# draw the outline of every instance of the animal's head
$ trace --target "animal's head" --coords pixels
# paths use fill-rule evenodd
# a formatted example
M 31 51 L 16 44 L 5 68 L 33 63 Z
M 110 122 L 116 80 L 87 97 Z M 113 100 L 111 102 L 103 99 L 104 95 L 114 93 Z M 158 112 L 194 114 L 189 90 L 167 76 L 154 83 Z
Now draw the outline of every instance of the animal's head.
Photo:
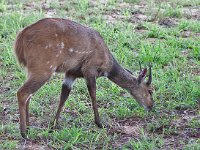
M 154 104 L 152 96 L 152 86 L 151 88 L 152 75 L 151 66 L 149 66 L 149 75 L 147 83 L 145 80 L 144 82 L 144 80 L 147 74 L 147 68 L 141 69 L 141 64 L 140 67 L 140 71 L 139 75 L 137 79 L 137 84 L 132 87 L 131 91 L 130 89 L 130 94 L 136 99 L 138 103 L 144 107 L 145 109 L 150 110 L 153 108 Z

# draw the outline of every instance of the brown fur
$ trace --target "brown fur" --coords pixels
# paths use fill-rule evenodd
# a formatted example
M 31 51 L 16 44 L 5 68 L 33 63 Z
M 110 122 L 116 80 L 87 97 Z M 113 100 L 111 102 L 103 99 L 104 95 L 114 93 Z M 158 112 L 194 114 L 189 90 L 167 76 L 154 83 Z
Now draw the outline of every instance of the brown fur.
M 56 18 L 51 19 L 44 19 L 37 22 L 27 27 L 18 34 L 16 40 L 14 48 L 15 49 L 15 53 L 18 59 L 19 63 L 26 67 L 33 72 L 37 69 L 37 71 L 46 69 L 48 71 L 52 71 L 50 67 L 52 64 L 52 69 L 54 68 L 58 72 L 65 72 L 76 67 L 81 66 L 83 71 L 86 71 L 87 65 L 92 63 L 95 67 L 100 68 L 104 71 L 109 71 L 112 64 L 108 61 L 104 61 L 110 59 L 110 54 L 106 46 L 99 33 L 89 28 L 68 20 Z M 62 43 L 63 43 L 65 48 L 61 49 Z M 73 52 L 69 51 L 70 47 Z M 89 59 L 91 57 L 94 59 Z
M 23 43 L 21 42 L 23 42 L 22 37 L 23 39 L 23 35 L 22 32 L 19 32 L 17 36 L 17 38 L 15 42 L 14 47 L 16 57 L 18 60 L 18 62 L 24 66 L 26 66 L 26 61 L 24 55 Z
M 95 123 L 100 127 L 102 127 L 99 116 L 96 100 L 96 78 L 100 76 L 107 76 L 112 81 L 129 92 L 140 104 L 147 108 L 152 108 L 153 104 L 151 93 L 149 92 L 150 88 L 149 84 L 142 82 L 146 74 L 147 68 L 142 72 L 138 79 L 132 76 L 131 72 L 121 67 L 113 57 L 100 34 L 96 31 L 92 29 L 69 20 L 57 18 L 45 18 L 23 29 L 17 36 L 14 47 L 16 56 L 20 64 L 27 68 L 28 74 L 28 78 L 22 87 L 18 90 L 17 94 L 20 116 L 20 128 L 22 137 L 26 138 L 26 126 L 29 125 L 29 102 L 31 95 L 35 92 L 51 77 L 54 72 L 65 72 L 65 81 L 62 86 L 59 105 L 54 122 L 54 128 L 56 125 L 62 108 L 70 93 L 72 84 L 77 78 L 84 77 L 87 83 L 87 87 L 91 98 L 94 112 Z

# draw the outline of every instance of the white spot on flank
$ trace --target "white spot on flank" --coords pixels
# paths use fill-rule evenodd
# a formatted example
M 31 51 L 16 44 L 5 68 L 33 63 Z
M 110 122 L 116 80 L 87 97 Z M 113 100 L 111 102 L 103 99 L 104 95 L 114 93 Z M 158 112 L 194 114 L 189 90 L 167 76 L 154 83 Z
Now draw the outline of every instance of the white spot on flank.
M 74 51 L 73 48 L 69 48 L 69 52 L 73 52 Z
M 74 51 L 75 53 L 82 54 L 87 54 L 93 52 L 91 51 L 79 51 L 78 50 Z M 73 49 L 71 50 L 70 48 L 69 50 L 71 53 Z
M 45 49 L 51 48 L 51 44 L 49 42 L 49 44 L 45 46 Z
M 62 41 L 61 43 L 61 47 L 63 50 L 64 46 L 64 43 Z
M 74 78 L 70 77 L 66 77 L 63 82 L 63 84 L 70 88 L 72 88 L 74 82 Z
M 60 49 L 59 53 L 61 54 L 62 52 Z
M 56 38 L 58 35 L 59 34 L 55 34 Z

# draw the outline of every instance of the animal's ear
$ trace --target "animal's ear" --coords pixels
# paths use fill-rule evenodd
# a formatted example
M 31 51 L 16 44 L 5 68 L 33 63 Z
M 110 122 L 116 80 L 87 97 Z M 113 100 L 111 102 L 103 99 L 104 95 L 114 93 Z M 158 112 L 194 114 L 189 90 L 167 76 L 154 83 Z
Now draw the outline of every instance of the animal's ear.
M 149 68 L 149 77 L 147 82 L 146 83 L 148 87 L 151 83 L 152 81 L 152 65 L 150 63 Z
M 137 79 L 137 80 L 139 84 L 145 79 L 147 72 L 147 68 L 143 68 L 145 69 L 141 70 L 139 75 Z

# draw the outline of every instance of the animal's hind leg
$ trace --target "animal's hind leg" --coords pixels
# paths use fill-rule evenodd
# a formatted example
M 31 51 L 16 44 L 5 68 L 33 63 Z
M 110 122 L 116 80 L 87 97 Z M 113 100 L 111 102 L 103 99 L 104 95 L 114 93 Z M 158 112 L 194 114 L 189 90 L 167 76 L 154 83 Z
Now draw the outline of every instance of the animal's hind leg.
M 20 117 L 20 128 L 21 134 L 23 138 L 26 138 L 26 124 L 28 120 L 28 109 L 29 102 L 27 103 L 31 95 L 32 94 L 38 90 L 38 89 L 50 78 L 51 74 L 34 73 L 36 74 L 31 73 L 28 79 L 24 84 L 17 92 L 17 96 L 19 109 Z

